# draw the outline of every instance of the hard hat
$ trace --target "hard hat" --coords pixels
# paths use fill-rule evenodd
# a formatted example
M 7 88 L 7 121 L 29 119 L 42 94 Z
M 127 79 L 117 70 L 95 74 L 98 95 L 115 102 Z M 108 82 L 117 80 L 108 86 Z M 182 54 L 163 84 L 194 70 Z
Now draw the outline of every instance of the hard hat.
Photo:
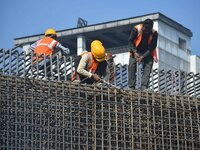
M 97 61 L 100 62 L 104 61 L 106 57 L 105 52 L 105 48 L 101 45 L 95 45 L 93 46 L 92 46 L 91 50 L 92 54 Z
M 45 31 L 45 36 L 48 35 L 56 35 L 56 31 L 52 28 L 50 28 Z
M 102 45 L 102 42 L 98 40 L 94 40 L 91 44 L 91 48 L 96 45 Z

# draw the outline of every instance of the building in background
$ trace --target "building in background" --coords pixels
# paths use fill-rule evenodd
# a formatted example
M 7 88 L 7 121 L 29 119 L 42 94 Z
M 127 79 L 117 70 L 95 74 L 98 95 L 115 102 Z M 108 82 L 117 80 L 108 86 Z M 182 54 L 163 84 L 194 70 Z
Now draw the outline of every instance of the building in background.
M 192 32 L 188 29 L 182 25 L 160 13 L 153 13 L 150 14 L 129 18 L 113 21 L 80 27 L 63 30 L 57 31 L 58 37 L 58 41 L 62 43 L 62 45 L 70 48 L 72 54 L 80 54 L 84 49 L 89 50 L 90 42 L 96 39 L 101 40 L 108 51 L 116 55 L 115 59 L 115 63 L 128 64 L 129 58 L 129 54 L 128 39 L 132 28 L 137 24 L 143 21 L 148 18 L 152 19 L 154 22 L 154 27 L 158 32 L 158 43 L 157 47 L 159 62 L 154 64 L 154 68 L 169 70 L 179 70 L 189 72 L 200 73 L 200 57 L 195 55 L 191 55 L 191 42 Z M 17 38 L 13 40 L 15 45 L 23 44 L 22 48 L 25 52 L 32 43 L 42 38 L 43 37 L 43 33 L 40 34 Z

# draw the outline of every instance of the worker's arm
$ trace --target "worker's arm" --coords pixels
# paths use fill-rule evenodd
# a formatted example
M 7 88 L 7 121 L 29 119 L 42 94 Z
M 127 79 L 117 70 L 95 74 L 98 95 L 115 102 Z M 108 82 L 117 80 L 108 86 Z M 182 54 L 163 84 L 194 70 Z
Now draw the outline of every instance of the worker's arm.
M 70 52 L 69 48 L 67 48 L 63 46 L 58 42 L 56 46 L 56 50 L 57 49 L 61 50 L 64 54 L 65 55 L 69 54 Z
M 27 54 L 31 53 L 29 52 L 34 52 L 34 48 L 35 49 L 37 45 L 40 40 L 38 41 L 37 41 L 30 45 L 30 47 L 28 49 Z
M 130 35 L 129 39 L 128 44 L 130 48 L 130 52 L 131 51 L 135 53 L 136 51 L 136 46 L 133 41 L 137 38 L 138 31 L 134 28 L 133 28 Z
M 86 77 L 92 78 L 90 77 L 92 77 L 92 73 L 91 73 L 86 70 L 85 69 L 89 58 L 88 54 L 84 54 L 81 59 L 77 68 L 77 72 L 82 75 Z
M 37 45 L 38 42 L 34 42 L 36 43 L 31 44 L 30 49 L 33 50 L 34 50 Z
M 156 30 L 153 35 L 151 43 L 148 50 L 143 54 L 143 56 L 144 58 L 150 55 L 155 48 L 157 47 L 157 44 L 158 34 Z

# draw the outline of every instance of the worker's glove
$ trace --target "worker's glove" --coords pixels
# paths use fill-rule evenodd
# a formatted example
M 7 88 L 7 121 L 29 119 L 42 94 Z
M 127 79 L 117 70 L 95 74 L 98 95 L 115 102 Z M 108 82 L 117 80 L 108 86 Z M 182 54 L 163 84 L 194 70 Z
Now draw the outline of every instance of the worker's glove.
M 67 55 L 70 54 L 70 50 L 67 48 L 66 48 L 62 50 L 63 55 Z
M 96 82 L 100 80 L 100 78 L 97 74 L 93 74 L 92 76 Z

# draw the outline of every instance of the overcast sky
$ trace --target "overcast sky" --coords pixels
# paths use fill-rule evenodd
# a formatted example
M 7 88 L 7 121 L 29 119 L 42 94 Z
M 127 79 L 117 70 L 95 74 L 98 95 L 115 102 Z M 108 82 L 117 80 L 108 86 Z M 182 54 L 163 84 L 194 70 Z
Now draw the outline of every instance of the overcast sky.
M 44 33 L 47 28 L 52 27 L 58 30 L 62 30 L 76 27 L 78 18 L 79 17 L 83 18 L 88 21 L 88 25 L 94 24 L 122 19 L 132 17 L 153 13 L 159 12 L 174 20 L 189 29 L 193 32 L 192 43 L 191 41 L 192 54 L 200 55 L 200 11 L 200 0 L 97 0 L 38 0 L 0 0 L 0 48 L 11 48 L 15 45 L 13 39 L 16 38 L 38 34 Z

